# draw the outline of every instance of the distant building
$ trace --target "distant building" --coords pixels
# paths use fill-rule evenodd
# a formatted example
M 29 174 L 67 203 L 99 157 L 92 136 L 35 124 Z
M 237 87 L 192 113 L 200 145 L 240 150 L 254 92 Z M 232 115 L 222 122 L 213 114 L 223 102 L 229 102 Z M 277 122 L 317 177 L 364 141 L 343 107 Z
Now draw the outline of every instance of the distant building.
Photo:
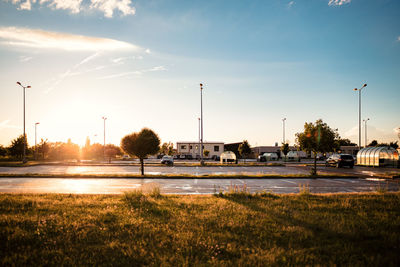
M 182 156 L 186 156 L 190 155 L 193 158 L 200 158 L 200 143 L 198 142 L 177 142 L 177 155 Z M 217 156 L 219 157 L 224 151 L 224 143 L 222 142 L 203 142 L 203 151 L 206 150 L 210 152 L 208 156 L 208 158 L 212 158 L 213 156 Z

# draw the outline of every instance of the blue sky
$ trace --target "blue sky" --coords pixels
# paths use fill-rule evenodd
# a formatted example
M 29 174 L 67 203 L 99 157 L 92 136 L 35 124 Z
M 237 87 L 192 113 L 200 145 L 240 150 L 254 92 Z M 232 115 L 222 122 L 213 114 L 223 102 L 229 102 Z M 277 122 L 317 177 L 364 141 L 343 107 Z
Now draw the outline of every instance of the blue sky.
M 16 85 L 16 81 L 31 85 L 27 93 L 27 131 L 29 143 L 34 143 L 34 123 L 39 122 L 38 137 L 56 141 L 66 141 L 70 136 L 73 142 L 83 144 L 87 135 L 93 141 L 102 142 L 102 115 L 107 117 L 107 142 L 118 144 L 124 135 L 147 126 L 154 129 L 163 141 L 197 140 L 200 108 L 199 83 L 204 83 L 204 139 L 210 141 L 236 142 L 246 139 L 253 145 L 271 145 L 282 140 L 282 118 L 286 117 L 286 139 L 293 145 L 296 132 L 302 131 L 304 123 L 321 118 L 333 128 L 337 128 L 342 137 L 358 140 L 358 95 L 352 89 L 368 83 L 362 94 L 362 119 L 368 118 L 368 140 L 377 139 L 385 142 L 398 140 L 395 130 L 400 127 L 399 105 L 400 63 L 400 2 L 395 0 L 318 0 L 296 1 L 277 0 L 261 1 L 196 1 L 142 0 L 138 1 L 84 0 L 39 0 L 35 1 L 1 0 L 0 8 L 0 144 L 7 145 L 22 132 L 22 89 Z

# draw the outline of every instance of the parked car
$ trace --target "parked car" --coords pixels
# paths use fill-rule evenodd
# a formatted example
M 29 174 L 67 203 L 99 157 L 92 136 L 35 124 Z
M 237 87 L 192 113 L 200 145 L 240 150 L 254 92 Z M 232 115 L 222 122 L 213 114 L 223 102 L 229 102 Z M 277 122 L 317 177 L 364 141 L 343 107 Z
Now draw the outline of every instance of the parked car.
M 259 156 L 258 155 L 257 161 L 262 162 L 264 162 L 274 160 L 278 160 L 278 155 L 275 153 L 268 153 L 268 152 L 263 154 Z
M 354 164 L 354 159 L 352 155 L 348 154 L 333 154 L 335 155 L 331 155 L 328 159 L 326 159 L 325 165 L 328 166 L 335 166 L 338 168 L 347 166 L 348 167 L 353 168 Z
M 170 156 L 164 155 L 166 156 L 163 156 L 161 160 L 161 164 L 165 164 L 166 165 L 172 166 L 174 162 L 174 160 L 172 156 Z

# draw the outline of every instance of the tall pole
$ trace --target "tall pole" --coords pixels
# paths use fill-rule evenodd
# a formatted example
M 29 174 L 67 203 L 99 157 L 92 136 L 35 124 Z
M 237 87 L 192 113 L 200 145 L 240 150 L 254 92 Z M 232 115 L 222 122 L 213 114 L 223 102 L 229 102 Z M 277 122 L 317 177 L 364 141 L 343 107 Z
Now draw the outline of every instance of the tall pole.
M 103 156 L 104 160 L 106 160 L 105 153 L 106 136 L 106 119 L 107 119 L 106 117 L 102 117 L 104 125 L 103 124 L 104 133 L 103 148 Z
M 198 139 L 199 141 L 198 152 L 200 157 L 201 152 L 200 154 L 201 148 L 200 150 L 201 135 L 201 120 L 202 119 L 198 118 L 198 122 L 199 126 L 198 124 L 199 135 Z
M 35 160 L 37 160 L 37 125 L 41 123 L 37 122 L 35 124 Z
M 359 126 L 358 124 L 359 132 L 359 149 L 361 149 L 361 93 L 362 89 L 366 87 L 367 85 L 368 84 L 364 84 L 361 88 L 357 89 L 356 87 L 354 90 L 354 91 L 358 91 L 359 93 Z
M 365 131 L 365 146 L 363 147 L 367 147 L 367 121 L 371 119 L 368 118 L 364 120 L 363 119 Z
M 283 140 L 282 144 L 285 144 L 285 124 L 286 118 L 284 118 L 282 119 L 283 123 Z
M 19 82 L 16 83 L 21 86 L 23 89 L 23 158 L 22 162 L 25 163 L 27 162 L 26 157 L 26 140 L 25 123 L 25 92 L 26 88 L 31 88 L 31 86 L 24 86 Z
M 200 87 L 201 103 L 201 127 L 200 144 L 201 142 L 200 147 L 201 164 L 202 165 L 204 164 L 203 153 L 203 113 L 202 96 L 203 85 L 204 84 L 200 83 Z

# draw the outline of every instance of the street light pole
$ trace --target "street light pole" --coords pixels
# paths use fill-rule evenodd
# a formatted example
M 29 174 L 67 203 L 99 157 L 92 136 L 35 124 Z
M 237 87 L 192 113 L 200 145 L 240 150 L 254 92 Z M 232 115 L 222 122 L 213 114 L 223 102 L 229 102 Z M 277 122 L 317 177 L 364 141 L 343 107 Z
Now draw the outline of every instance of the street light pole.
M 200 154 L 201 148 L 200 150 L 201 135 L 201 120 L 202 119 L 198 118 L 198 122 L 199 126 L 198 124 L 199 134 L 199 140 L 198 138 L 199 142 L 198 151 L 200 157 L 201 152 Z
M 203 152 L 203 113 L 202 96 L 203 85 L 204 84 L 200 83 L 200 87 L 201 103 L 201 127 L 200 144 L 201 142 L 200 147 L 201 165 L 204 165 Z
M 361 149 L 361 93 L 362 89 L 366 87 L 368 85 L 364 83 L 362 87 L 358 89 L 359 88 L 354 88 L 354 91 L 358 91 L 359 93 L 359 149 Z
M 37 160 L 37 125 L 41 123 L 37 122 L 35 124 L 35 160 Z
M 23 158 L 22 162 L 25 163 L 27 162 L 26 157 L 26 141 L 25 124 L 25 94 L 26 88 L 31 88 L 31 86 L 24 86 L 19 82 L 16 83 L 21 86 L 23 89 L 23 136 L 24 140 L 23 143 Z
M 107 118 L 106 117 L 102 117 L 102 118 L 104 122 L 104 136 L 103 145 L 104 143 L 103 148 L 103 156 L 104 160 L 106 160 L 105 153 L 106 136 L 106 122 Z
M 365 147 L 367 147 L 367 121 L 371 119 L 368 118 L 364 120 L 363 119 L 365 131 Z
M 282 119 L 283 123 L 283 140 L 282 144 L 285 144 L 285 124 L 286 118 L 284 118 Z

